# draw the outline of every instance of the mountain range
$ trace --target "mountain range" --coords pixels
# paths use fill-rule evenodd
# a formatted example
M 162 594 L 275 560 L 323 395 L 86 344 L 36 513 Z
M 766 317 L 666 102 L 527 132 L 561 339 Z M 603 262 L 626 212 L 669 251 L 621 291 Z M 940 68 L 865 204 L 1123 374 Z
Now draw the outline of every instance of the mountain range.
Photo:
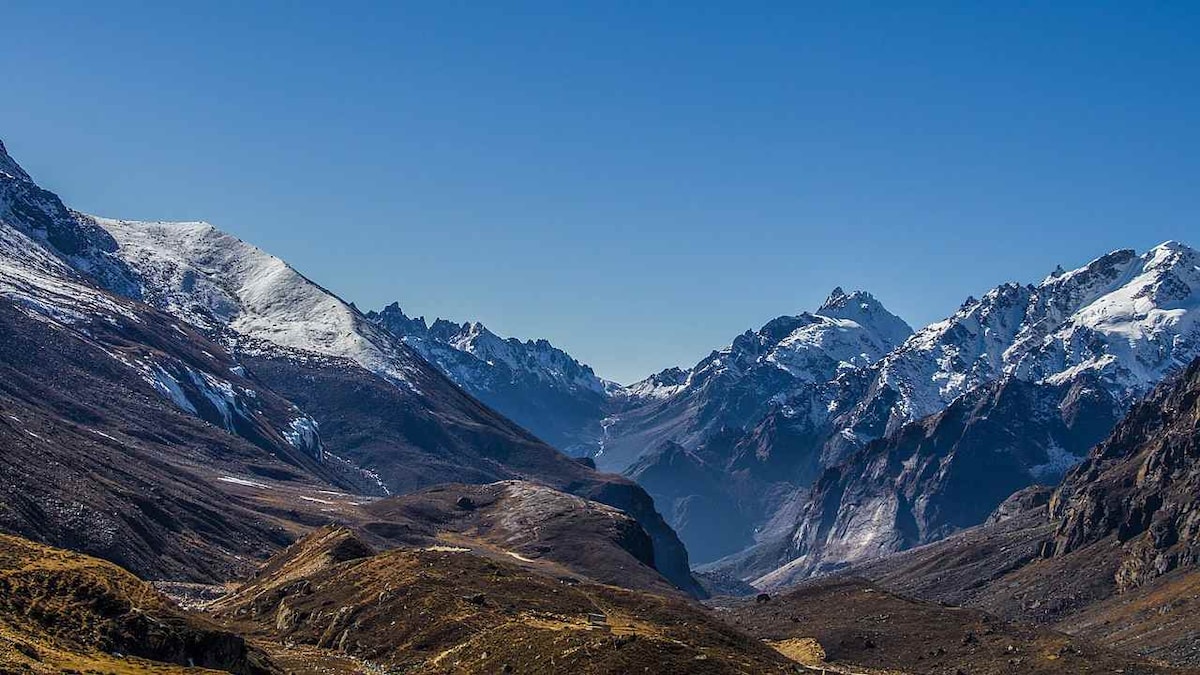
M 37 183 L 0 145 L 0 611 L 0 667 L 27 672 L 171 672 L 197 664 L 231 672 L 631 672 L 766 672 L 891 670 L 957 672 L 1172 672 L 1200 664 L 1194 645 L 1199 521 L 1194 503 L 1200 431 L 1200 254 L 1179 242 L 1106 254 L 1075 270 L 1057 269 L 1036 284 L 1006 283 L 965 302 L 948 318 L 915 330 L 866 291 L 835 288 L 814 311 L 781 316 L 739 335 L 689 368 L 669 368 L 633 384 L 618 386 L 548 341 L 501 338 L 479 323 L 408 317 L 397 303 L 366 313 L 268 253 L 204 222 L 133 222 L 78 213 Z M 759 595 L 699 605 L 695 599 L 728 593 Z
M 1131 404 L 1200 353 L 1198 253 L 1184 244 L 1167 242 L 1147 252 L 1116 250 L 1073 270 L 1055 269 L 1037 284 L 1005 283 L 976 298 L 969 296 L 951 316 L 915 331 L 866 292 L 835 289 L 816 311 L 780 317 L 743 334 L 688 369 L 670 368 L 625 387 L 601 380 L 588 367 L 544 341 L 503 340 L 478 324 L 408 319 L 396 304 L 368 316 L 404 339 L 462 387 L 569 454 L 588 456 L 602 469 L 621 471 L 645 486 L 692 553 L 692 559 L 751 580 L 783 564 L 801 565 L 812 572 L 931 541 L 981 522 L 1009 493 L 1031 484 L 1053 484 L 1114 426 Z

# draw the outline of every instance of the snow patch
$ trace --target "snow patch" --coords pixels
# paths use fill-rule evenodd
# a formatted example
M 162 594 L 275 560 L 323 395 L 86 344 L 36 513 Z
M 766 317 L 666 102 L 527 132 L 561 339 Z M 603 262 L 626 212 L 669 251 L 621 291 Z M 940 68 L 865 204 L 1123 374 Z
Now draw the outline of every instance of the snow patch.
M 229 476 L 222 476 L 217 479 L 218 481 L 233 484 L 261 489 L 271 489 L 269 485 L 251 480 Z

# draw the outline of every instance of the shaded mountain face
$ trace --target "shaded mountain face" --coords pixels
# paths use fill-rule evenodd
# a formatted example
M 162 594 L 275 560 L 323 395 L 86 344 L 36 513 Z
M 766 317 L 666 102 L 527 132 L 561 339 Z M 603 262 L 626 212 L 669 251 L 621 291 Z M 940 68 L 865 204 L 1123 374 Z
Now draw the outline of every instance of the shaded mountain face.
M 727 476 L 722 469 L 708 464 L 698 456 L 672 441 L 664 441 L 656 450 L 640 458 L 626 473 L 649 492 L 667 520 L 688 546 L 690 560 L 695 564 L 705 563 L 735 552 L 752 543 L 753 522 L 744 512 L 726 485 Z
M 478 322 L 459 324 L 439 319 L 428 325 L 423 317 L 409 319 L 395 302 L 379 312 L 368 312 L 366 317 L 399 338 L 466 391 L 530 431 L 539 438 L 569 454 L 581 454 L 594 443 L 599 432 L 609 391 L 617 386 L 597 377 L 589 366 L 582 364 L 545 340 L 520 341 L 514 338 L 500 338 Z
M 354 488 L 353 480 L 284 436 L 297 411 L 257 383 L 229 374 L 228 382 L 256 405 L 240 408 L 238 417 L 228 417 L 196 386 L 159 389 L 169 372 L 210 374 L 223 354 L 218 347 L 193 334 L 184 343 L 165 317 L 150 312 L 134 314 L 140 321 L 114 325 L 101 320 L 66 325 L 53 323 L 43 315 L 0 300 L 0 467 L 0 529 L 109 559 L 148 577 L 219 581 L 244 571 L 250 559 L 266 555 L 291 539 L 287 519 L 271 516 L 230 499 L 224 476 L 270 476 L 287 483 Z M 162 369 L 146 371 L 137 360 L 150 358 Z
M 541 482 L 621 508 L 642 524 L 653 542 L 658 569 L 685 590 L 700 593 L 689 573 L 686 552 L 643 491 L 629 480 L 599 473 L 564 456 L 458 388 L 401 341 L 281 261 L 204 223 L 143 223 L 96 218 L 72 212 L 20 172 L 0 174 L 0 295 L 4 300 L 10 414 L 5 420 L 16 448 L 4 457 L 15 466 L 0 515 L 6 528 L 116 559 L 145 574 L 190 578 L 229 578 L 230 566 L 267 553 L 289 540 L 308 518 L 305 504 L 242 512 L 236 501 L 226 507 L 227 478 L 255 481 L 256 475 L 366 494 L 407 491 L 446 481 L 485 482 L 518 477 Z M 106 453 L 71 454 L 80 437 Z M 39 453 L 59 461 L 37 462 Z
M 941 412 L 905 426 L 861 450 L 821 475 L 806 499 L 782 553 L 788 564 L 772 574 L 796 578 L 935 541 L 955 531 L 982 523 L 1010 494 L 1033 484 L 1056 484 L 1067 470 L 1110 430 L 1119 418 L 1122 408 L 1099 384 L 1082 377 L 1067 385 L 1034 384 L 1010 377 L 970 391 Z M 772 570 L 741 568 L 742 575 L 752 577 Z

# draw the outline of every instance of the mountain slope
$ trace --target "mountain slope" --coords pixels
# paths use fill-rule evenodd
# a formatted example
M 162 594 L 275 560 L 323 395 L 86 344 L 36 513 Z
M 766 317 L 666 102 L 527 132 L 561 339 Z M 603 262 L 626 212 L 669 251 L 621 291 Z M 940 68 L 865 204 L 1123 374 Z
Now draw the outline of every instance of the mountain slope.
M 413 386 L 410 380 L 420 368 L 419 359 L 347 304 L 301 275 L 285 262 L 206 223 L 141 222 L 94 218 L 95 222 L 112 236 L 117 244 L 115 254 L 136 272 L 140 292 L 147 302 L 198 327 L 209 330 L 227 329 L 235 341 L 243 341 L 251 351 L 277 347 L 350 360 L 400 386 Z
M 1111 649 L 1104 644 L 1042 627 L 1004 621 L 979 610 L 945 606 L 905 597 L 859 579 L 817 580 L 770 598 L 769 602 L 744 601 L 730 606 L 731 624 L 774 644 L 813 642 L 819 645 L 826 661 L 834 665 L 855 664 L 841 672 L 1006 674 L 1015 672 L 1060 675 L 1066 673 L 1139 673 L 1144 675 L 1186 672 Z
M 1013 492 L 1034 484 L 1053 484 L 1119 421 L 1121 406 L 1089 378 L 1080 377 L 1068 385 L 1039 385 L 1009 377 L 973 390 L 955 400 L 947 409 L 906 426 L 875 442 L 824 473 L 807 498 L 782 554 L 789 564 L 771 573 L 773 578 L 796 578 L 934 541 L 960 529 L 980 524 Z M 770 570 L 745 568 L 743 575 L 763 574 Z
M 461 551 L 400 549 L 374 554 L 344 530 L 324 530 L 313 534 L 273 560 L 258 577 L 213 607 L 217 617 L 231 626 L 244 627 L 267 641 L 308 647 L 305 665 L 311 669 L 323 657 L 349 656 L 382 670 L 429 673 L 626 673 L 630 672 L 747 673 L 794 672 L 794 664 L 776 651 L 718 621 L 710 612 L 676 597 L 641 593 L 590 583 L 567 583 L 506 562 Z
M 0 537 L 0 671 L 48 674 L 70 672 L 171 673 L 196 672 L 195 667 L 246 675 L 265 675 L 278 671 L 264 654 L 246 644 L 245 639 L 219 629 L 210 622 L 180 611 L 149 585 L 113 564 L 6 535 Z
M 790 493 L 805 487 L 820 472 L 820 446 L 830 403 L 840 390 L 837 382 L 878 359 L 912 331 L 866 292 L 845 293 L 838 287 L 815 313 L 778 317 L 755 332 L 747 332 L 688 371 L 667 370 L 616 394 L 602 423 L 603 436 L 593 457 L 599 467 L 620 467 L 644 483 L 665 510 L 672 526 L 685 531 L 684 540 L 698 555 L 696 562 L 705 562 L 733 552 L 750 541 L 755 527 L 767 519 Z M 789 428 L 774 442 L 762 443 L 750 437 L 769 432 L 762 420 L 786 413 L 809 425 L 803 429 Z M 720 519 L 717 528 L 703 525 L 711 516 Z M 660 451 L 673 445 L 681 447 L 685 454 Z
M 228 352 L 193 329 L 134 300 L 98 288 L 97 279 L 131 284 L 131 272 L 110 253 L 116 244 L 64 208 L 58 199 L 27 183 L 24 173 L 0 175 L 0 370 L 0 464 L 0 529 L 108 558 L 147 576 L 198 579 L 226 579 L 255 555 L 266 555 L 289 540 L 290 522 L 230 502 L 222 476 L 267 474 L 298 484 L 352 487 L 357 481 L 327 462 L 313 420 L 244 371 Z
M 1200 538 L 1195 511 L 1197 461 L 1200 457 L 1200 362 L 1198 358 L 1182 375 L 1161 385 L 1148 399 L 1134 406 L 1107 438 L 1090 452 L 1086 461 L 1071 471 L 1057 489 L 1026 490 L 1007 501 L 984 525 L 968 529 L 931 544 L 850 566 L 842 574 L 870 579 L 888 589 L 938 602 L 980 608 L 1007 619 L 1047 625 L 1131 652 L 1185 666 L 1200 667 L 1195 638 L 1200 629 L 1195 607 L 1200 578 L 1195 552 Z M 769 583 L 787 583 L 787 576 L 773 575 Z
M 1051 517 L 1058 522 L 1051 553 L 1062 556 L 1113 536 L 1121 543 L 1124 553 L 1116 578 L 1119 591 L 1137 587 L 1175 569 L 1195 565 L 1200 556 L 1200 507 L 1195 498 L 1200 492 L 1200 360 L 1196 361 L 1172 385 L 1162 387 L 1132 410 L 1106 441 L 1096 447 L 1086 461 L 1069 474 L 1051 500 Z
M 387 547 L 447 544 L 483 555 L 525 563 L 532 569 L 555 575 L 575 577 L 632 589 L 674 594 L 679 592 L 655 570 L 653 541 L 634 519 L 619 510 L 534 483 L 511 480 L 482 485 L 443 485 L 406 495 L 378 501 L 365 506 L 365 521 L 356 528 L 370 541 Z

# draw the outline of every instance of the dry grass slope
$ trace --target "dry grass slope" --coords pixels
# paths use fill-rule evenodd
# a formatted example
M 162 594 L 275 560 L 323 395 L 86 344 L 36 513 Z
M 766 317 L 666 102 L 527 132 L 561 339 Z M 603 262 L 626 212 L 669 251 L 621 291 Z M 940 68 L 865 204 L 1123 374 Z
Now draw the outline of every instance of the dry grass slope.
M 205 620 L 183 613 L 149 585 L 115 565 L 82 555 L 43 546 L 13 536 L 0 535 L 0 673 L 145 673 L 202 672 L 203 668 L 253 675 L 275 671 L 265 656 L 248 647 L 241 638 L 221 630 Z
M 708 609 L 679 597 L 653 594 L 538 574 L 520 565 L 460 551 L 398 549 L 363 557 L 349 530 L 328 528 L 309 537 L 282 554 L 240 592 L 213 605 L 213 612 L 230 627 L 247 632 L 263 645 L 294 645 L 286 649 L 275 648 L 273 655 L 284 665 L 305 661 L 300 672 L 352 672 L 377 668 L 384 672 L 461 673 L 752 673 L 795 672 L 796 664 L 776 651 L 717 620 Z M 354 550 L 353 557 L 336 554 Z

